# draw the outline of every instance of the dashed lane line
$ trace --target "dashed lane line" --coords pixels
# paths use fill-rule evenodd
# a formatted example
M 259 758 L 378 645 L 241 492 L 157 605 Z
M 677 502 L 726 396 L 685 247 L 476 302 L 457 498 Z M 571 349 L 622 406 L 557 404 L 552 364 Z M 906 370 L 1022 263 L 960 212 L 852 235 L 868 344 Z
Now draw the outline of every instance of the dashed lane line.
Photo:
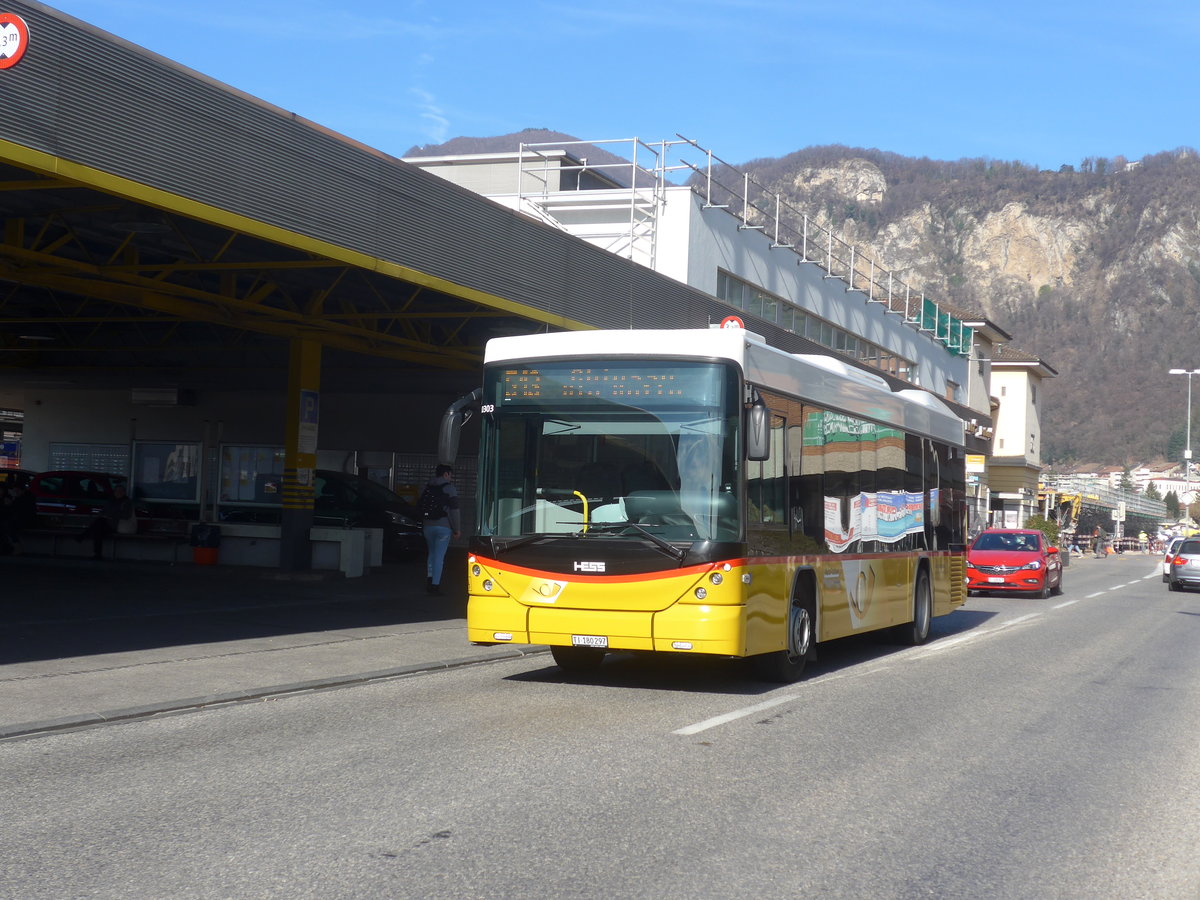
M 938 641 L 935 645 L 914 650 L 896 662 L 921 659 L 927 656 L 953 649 L 988 638 L 1006 629 L 1039 617 L 1043 613 L 1030 613 L 973 633 Z M 677 729 L 672 734 L 683 736 L 692 735 L 763 711 L 799 699 L 802 694 L 790 693 L 754 705 L 736 710 Z M 1078 603 L 1082 599 L 1092 599 L 1122 588 L 1136 586 L 1137 581 L 1125 584 L 1115 585 L 1084 597 L 1065 601 L 1054 606 L 1050 609 L 1062 609 Z M 805 684 L 813 687 L 835 678 L 862 677 L 876 673 L 883 667 L 873 667 L 854 673 L 839 672 L 836 676 L 816 679 Z M 1143 580 L 1158 577 L 1158 572 L 1143 577 Z
M 687 736 L 778 706 L 799 699 L 800 694 L 787 694 L 770 700 L 721 715 L 675 730 L 673 734 Z
M 989 637 L 1014 626 L 1039 617 L 1042 613 L 1030 613 L 971 634 L 943 640 L 932 646 L 913 649 L 895 662 L 904 662 L 922 658 Z M 688 736 L 800 699 L 801 693 L 789 693 L 751 706 L 742 708 L 677 729 L 671 734 Z M 806 683 L 805 688 L 815 687 L 829 681 L 853 677 L 867 677 L 891 666 L 874 666 L 855 672 L 842 672 Z

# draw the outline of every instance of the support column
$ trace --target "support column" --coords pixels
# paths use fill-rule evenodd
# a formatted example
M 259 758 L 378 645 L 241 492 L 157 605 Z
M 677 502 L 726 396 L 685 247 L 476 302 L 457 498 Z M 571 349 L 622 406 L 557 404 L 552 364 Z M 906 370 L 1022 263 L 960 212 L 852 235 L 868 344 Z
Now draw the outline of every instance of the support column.
M 304 571 L 311 568 L 312 558 L 310 534 L 314 516 L 314 472 L 316 465 L 319 404 L 321 345 L 311 340 L 293 338 L 290 347 L 286 426 L 285 466 L 283 479 L 280 560 L 280 568 L 284 571 Z

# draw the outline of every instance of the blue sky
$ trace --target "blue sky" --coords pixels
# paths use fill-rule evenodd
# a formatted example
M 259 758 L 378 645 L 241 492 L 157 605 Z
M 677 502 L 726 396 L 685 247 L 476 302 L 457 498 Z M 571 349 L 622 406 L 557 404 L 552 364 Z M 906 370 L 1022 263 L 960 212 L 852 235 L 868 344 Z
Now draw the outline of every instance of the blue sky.
M 390 154 L 459 136 L 489 136 L 535 127 L 564 131 L 586 140 L 638 137 L 651 143 L 683 134 L 735 164 L 831 142 L 938 159 L 985 157 L 1054 168 L 1090 157 L 1140 156 L 1196 145 L 1200 5 L 1160 0 L 1117 5 L 1110 0 L 979 3 L 974 0 L 821 0 L 601 0 L 588 3 L 455 0 L 406 0 L 316 3 L 309 0 L 59 0 L 51 6 L 265 100 Z

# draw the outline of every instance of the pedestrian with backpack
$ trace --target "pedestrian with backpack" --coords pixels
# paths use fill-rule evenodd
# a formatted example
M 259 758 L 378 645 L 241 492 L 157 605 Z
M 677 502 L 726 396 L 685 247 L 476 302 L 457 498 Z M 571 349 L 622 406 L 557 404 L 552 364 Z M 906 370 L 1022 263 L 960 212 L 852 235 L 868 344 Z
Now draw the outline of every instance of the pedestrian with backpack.
M 427 593 L 439 594 L 445 555 L 452 537 L 456 538 L 460 536 L 461 527 L 458 495 L 453 482 L 454 473 L 451 466 L 441 464 L 436 467 L 434 475 L 425 486 L 420 497 L 420 508 L 427 547 Z

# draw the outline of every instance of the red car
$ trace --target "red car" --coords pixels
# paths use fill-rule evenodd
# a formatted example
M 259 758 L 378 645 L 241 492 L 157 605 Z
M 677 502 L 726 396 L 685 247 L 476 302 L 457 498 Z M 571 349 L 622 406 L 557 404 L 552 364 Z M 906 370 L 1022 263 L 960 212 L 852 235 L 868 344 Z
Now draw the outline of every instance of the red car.
M 1032 593 L 1043 599 L 1053 593 L 1057 594 L 1062 592 L 1062 561 L 1057 547 L 1049 546 L 1041 531 L 1029 529 L 989 529 L 980 533 L 968 548 L 967 559 L 967 593 L 1008 592 Z
M 66 517 L 91 516 L 98 513 L 113 495 L 113 487 L 118 484 L 125 487 L 128 481 L 124 476 L 82 471 L 54 471 L 35 474 L 29 482 L 28 490 L 35 497 L 38 515 L 61 521 Z

